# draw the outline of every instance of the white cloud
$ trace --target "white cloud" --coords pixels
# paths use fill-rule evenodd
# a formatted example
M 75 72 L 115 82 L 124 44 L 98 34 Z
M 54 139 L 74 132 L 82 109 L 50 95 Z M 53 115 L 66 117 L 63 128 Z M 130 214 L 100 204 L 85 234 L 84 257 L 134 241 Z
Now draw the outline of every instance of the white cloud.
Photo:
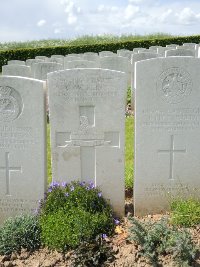
M 78 16 L 81 12 L 81 10 L 80 6 L 77 6 L 73 0 L 61 0 L 61 3 L 64 7 L 64 11 L 67 15 L 67 23 L 70 25 L 76 24 L 78 20 Z
M 191 25 L 196 23 L 200 21 L 200 13 L 198 14 L 195 13 L 191 8 L 187 7 L 185 7 L 180 13 L 176 13 L 176 15 L 178 23 L 185 25 Z
M 143 2 L 143 0 L 142 0 L 127 0 L 130 2 L 128 3 L 139 4 Z
M 174 15 L 173 11 L 171 10 L 173 9 L 168 9 L 162 13 L 158 18 L 161 23 L 168 23 L 169 21 L 172 22 Z
M 44 26 L 46 24 L 46 20 L 42 19 L 37 22 L 37 26 L 40 27 Z
M 130 4 L 125 8 L 125 12 L 124 15 L 126 19 L 127 20 L 134 19 L 135 15 L 140 11 L 140 8 L 137 6 L 135 6 Z

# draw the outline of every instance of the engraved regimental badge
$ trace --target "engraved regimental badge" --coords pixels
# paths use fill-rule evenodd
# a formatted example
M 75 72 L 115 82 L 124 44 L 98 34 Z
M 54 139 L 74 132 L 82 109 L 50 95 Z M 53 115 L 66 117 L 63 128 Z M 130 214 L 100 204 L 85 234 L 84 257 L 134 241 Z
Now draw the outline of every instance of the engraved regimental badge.
M 157 84 L 157 93 L 159 96 L 161 98 L 166 102 L 170 104 L 174 104 L 182 102 L 191 92 L 192 90 L 192 81 L 189 73 L 183 69 L 174 67 L 166 70 L 160 75 Z
M 0 86 L 0 121 L 10 122 L 18 118 L 22 111 L 23 105 L 22 99 L 19 93 L 13 88 L 9 86 Z

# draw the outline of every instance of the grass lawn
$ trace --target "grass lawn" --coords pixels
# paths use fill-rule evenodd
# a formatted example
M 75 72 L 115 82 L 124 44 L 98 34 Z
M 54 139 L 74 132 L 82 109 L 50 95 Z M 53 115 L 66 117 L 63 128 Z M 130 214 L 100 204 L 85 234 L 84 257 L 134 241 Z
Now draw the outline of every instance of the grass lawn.
M 126 126 L 125 145 L 125 186 L 127 189 L 130 188 L 130 190 L 133 186 L 133 158 L 134 154 L 133 153 L 133 146 L 134 142 L 133 141 L 133 127 L 134 119 L 132 116 L 126 118 Z M 48 137 L 47 141 L 47 145 L 48 149 L 47 148 L 48 172 L 48 184 L 51 183 L 52 178 L 51 161 L 50 139 L 50 126 L 48 123 L 47 130 L 47 137 Z

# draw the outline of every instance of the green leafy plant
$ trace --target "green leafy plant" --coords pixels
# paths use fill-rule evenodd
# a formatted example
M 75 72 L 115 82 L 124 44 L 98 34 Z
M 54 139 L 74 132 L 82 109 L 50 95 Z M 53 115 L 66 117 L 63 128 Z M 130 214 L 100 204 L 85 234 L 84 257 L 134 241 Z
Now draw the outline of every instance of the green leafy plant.
M 194 226 L 200 223 L 200 201 L 192 198 L 184 200 L 182 199 L 178 199 L 172 200 L 171 204 L 170 202 L 171 211 L 170 215 L 171 219 L 171 223 L 175 225 L 181 225 L 179 226 L 189 227 Z
M 169 227 L 166 220 L 162 219 L 161 221 L 153 223 L 150 222 L 142 223 L 133 218 L 130 218 L 131 227 L 130 228 L 130 239 L 134 241 L 138 246 L 139 244 L 141 248 L 139 254 L 144 256 L 149 259 L 153 266 L 158 266 L 159 260 L 159 256 L 163 255 L 170 254 L 178 264 L 186 263 L 190 265 L 194 262 L 197 251 L 195 246 L 192 241 L 191 236 L 186 230 L 181 229 L 181 230 L 173 226 Z
M 96 188 L 95 188 L 93 183 L 77 182 L 73 182 L 69 184 L 64 183 L 60 184 L 55 182 L 50 185 L 46 196 L 41 205 L 39 213 L 40 217 L 40 223 L 42 231 L 41 237 L 44 244 L 51 248 L 63 251 L 67 250 L 69 248 L 75 248 L 84 241 L 88 242 L 95 239 L 98 234 L 111 234 L 114 229 L 114 220 L 112 216 L 112 210 L 110 206 L 102 196 L 102 193 Z
M 8 255 L 12 253 L 13 252 L 20 252 L 21 249 L 34 250 L 40 247 L 41 244 L 40 239 L 40 233 L 41 233 L 39 225 L 37 216 L 29 215 L 21 215 L 13 218 L 9 218 L 3 225 L 0 229 L 0 254 Z

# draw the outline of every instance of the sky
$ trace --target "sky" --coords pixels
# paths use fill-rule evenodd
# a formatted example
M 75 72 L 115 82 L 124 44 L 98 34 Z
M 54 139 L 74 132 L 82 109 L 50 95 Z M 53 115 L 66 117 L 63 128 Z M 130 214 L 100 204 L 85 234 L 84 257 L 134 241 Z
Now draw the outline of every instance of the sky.
M 130 34 L 150 34 L 159 32 L 180 35 L 191 35 L 200 33 L 200 0 L 0 0 L 1 7 L 0 26 L 0 42 L 21 41 L 48 39 L 70 39 L 86 35 L 98 35 L 111 34 L 115 35 Z

